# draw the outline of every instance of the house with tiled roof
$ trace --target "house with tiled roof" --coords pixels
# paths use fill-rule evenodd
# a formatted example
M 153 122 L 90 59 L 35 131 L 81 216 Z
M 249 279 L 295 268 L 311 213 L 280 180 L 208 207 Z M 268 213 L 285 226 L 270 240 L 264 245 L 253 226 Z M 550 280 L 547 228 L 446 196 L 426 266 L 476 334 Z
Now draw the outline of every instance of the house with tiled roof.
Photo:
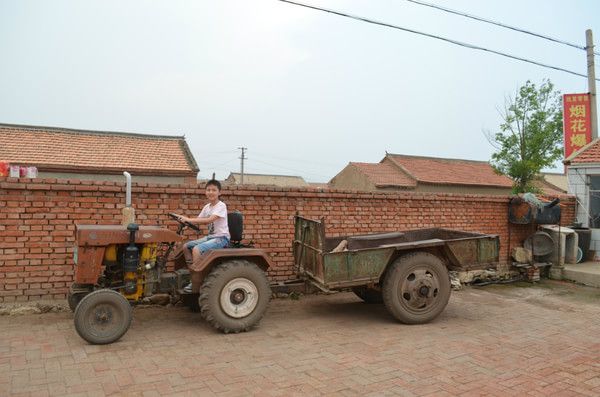
M 588 227 L 596 229 L 600 229 L 600 138 L 597 138 L 573 153 L 563 161 L 567 168 L 568 192 L 576 196 L 578 204 L 576 218 L 584 227 Z M 590 249 L 600 252 L 600 230 L 598 230 L 596 238 L 596 244 L 593 237 Z
M 283 187 L 310 187 L 309 183 L 304 180 L 301 176 L 285 175 L 264 174 L 244 173 L 243 184 L 248 185 L 261 185 Z M 238 185 L 242 184 L 242 178 L 240 173 L 232 173 L 223 181 L 227 185 Z
M 393 165 L 388 163 L 376 163 L 350 162 L 345 168 L 330 180 L 329 184 L 332 188 L 368 191 L 412 190 L 416 189 L 417 181 L 412 178 Z
M 563 195 L 568 193 L 568 188 L 567 177 L 565 174 L 553 173 L 540 173 L 536 179 L 532 182 L 534 187 L 538 189 L 544 194 L 550 196 L 558 196 Z
M 127 171 L 132 175 L 133 181 L 140 182 L 177 184 L 186 182 L 195 181 L 199 170 L 195 160 L 183 136 L 154 135 L 133 133 L 82 130 L 76 129 L 6 124 L 0 124 L 0 161 L 6 161 L 14 165 L 37 166 L 39 178 L 47 178 L 118 181 L 123 179 L 122 172 Z
M 489 163 L 480 161 L 404 155 L 387 153 L 385 157 L 378 163 L 350 163 L 328 183 L 333 188 L 372 191 L 389 191 L 406 190 L 422 192 L 439 192 L 507 195 L 511 193 L 512 181 L 505 176 L 499 175 L 495 172 Z

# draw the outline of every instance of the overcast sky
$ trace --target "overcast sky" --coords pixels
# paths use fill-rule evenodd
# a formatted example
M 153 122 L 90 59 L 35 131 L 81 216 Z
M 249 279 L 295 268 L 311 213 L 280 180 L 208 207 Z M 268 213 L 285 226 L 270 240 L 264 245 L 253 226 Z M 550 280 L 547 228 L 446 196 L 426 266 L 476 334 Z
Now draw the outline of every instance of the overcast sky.
M 538 84 L 548 77 L 562 93 L 587 92 L 587 79 L 426 38 L 272 0 L 168 1 L 0 1 L 0 123 L 7 123 L 186 136 L 204 178 L 215 172 L 222 179 L 232 171 L 239 171 L 239 146 L 247 147 L 246 172 L 301 175 L 309 181 L 327 182 L 350 161 L 378 162 L 387 152 L 488 161 L 493 150 L 482 131 L 495 131 L 501 120 L 496 109 L 528 79 Z M 586 74 L 585 52 L 400 0 L 299 0 L 304 2 L 355 14 L 495 49 Z M 600 1 L 502 0 L 489 1 L 427 0 L 437 4 L 585 45 L 585 29 L 592 28 L 600 45 Z

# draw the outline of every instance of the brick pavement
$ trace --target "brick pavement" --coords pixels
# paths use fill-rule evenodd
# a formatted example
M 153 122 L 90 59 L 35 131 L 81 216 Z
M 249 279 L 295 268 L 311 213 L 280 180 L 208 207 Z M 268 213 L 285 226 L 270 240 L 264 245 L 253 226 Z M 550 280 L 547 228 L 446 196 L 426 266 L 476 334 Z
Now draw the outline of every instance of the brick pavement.
M 0 318 L 0 396 L 89 396 L 122 395 L 126 396 L 205 395 L 233 396 L 246 395 L 288 396 L 293 395 L 360 395 L 445 396 L 600 395 L 600 292 L 571 285 L 546 282 L 546 287 L 521 288 L 515 286 L 472 288 L 453 293 L 449 306 L 435 322 L 420 326 L 407 326 L 393 322 L 381 305 L 365 305 L 351 293 L 304 297 L 300 300 L 274 300 L 260 326 L 252 332 L 236 335 L 224 335 L 216 332 L 184 307 L 168 308 L 157 307 L 136 308 L 132 327 L 120 342 L 106 346 L 88 346 L 74 331 L 71 313 L 53 313 Z

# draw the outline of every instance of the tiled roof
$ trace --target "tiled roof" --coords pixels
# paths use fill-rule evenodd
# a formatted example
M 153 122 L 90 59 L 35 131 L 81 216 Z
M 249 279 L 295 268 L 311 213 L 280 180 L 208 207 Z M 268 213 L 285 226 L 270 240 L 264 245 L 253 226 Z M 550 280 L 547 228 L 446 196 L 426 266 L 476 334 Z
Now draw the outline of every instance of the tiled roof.
M 512 187 L 512 181 L 508 177 L 496 174 L 491 165 L 486 162 L 466 160 L 413 156 L 393 154 L 389 154 L 385 157 L 400 167 L 413 177 L 420 183 L 451 185 L 468 185 L 483 186 L 504 187 L 508 188 Z
M 591 142 L 572 154 L 566 159 L 565 159 L 564 163 L 569 164 L 594 163 L 600 163 L 600 139 L 597 139 Z
M 0 160 L 27 165 L 32 165 L 43 171 L 105 172 L 110 173 L 126 171 L 146 175 L 196 175 L 199 170 L 183 136 L 165 136 L 93 131 L 46 127 L 0 124 Z
M 351 162 L 350 165 L 356 168 L 378 187 L 390 186 L 405 187 L 416 187 L 416 181 L 403 173 L 391 164 L 385 163 L 369 163 Z
M 244 184 L 263 185 L 271 185 L 283 187 L 297 187 L 310 186 L 301 176 L 281 175 L 259 174 L 252 174 L 244 173 Z M 226 180 L 227 183 L 236 184 L 241 184 L 241 173 L 230 173 L 229 177 Z

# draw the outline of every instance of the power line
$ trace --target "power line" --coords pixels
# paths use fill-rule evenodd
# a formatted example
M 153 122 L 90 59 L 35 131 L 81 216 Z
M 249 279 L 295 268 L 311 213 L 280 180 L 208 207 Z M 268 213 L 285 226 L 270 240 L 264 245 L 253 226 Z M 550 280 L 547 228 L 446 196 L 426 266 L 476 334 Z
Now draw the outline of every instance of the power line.
M 419 5 L 429 7 L 457 15 L 498 26 L 508 29 L 540 38 L 586 51 L 586 47 L 541 34 L 533 32 L 520 28 L 512 26 L 506 24 L 481 17 L 455 10 L 443 7 L 438 5 L 417 0 L 404 0 Z M 595 55 L 600 55 L 600 53 L 594 52 Z
M 492 53 L 509 58 L 547 68 L 560 71 L 582 77 L 586 78 L 588 76 L 583 74 L 559 67 L 554 66 L 531 60 L 502 52 L 475 45 L 423 32 L 367 18 L 348 14 L 337 11 L 288 0 L 278 0 L 278 1 L 329 13 L 369 23 L 387 27 L 404 31 L 432 38 L 468 48 Z M 600 81 L 600 79 L 596 79 L 595 80 Z

